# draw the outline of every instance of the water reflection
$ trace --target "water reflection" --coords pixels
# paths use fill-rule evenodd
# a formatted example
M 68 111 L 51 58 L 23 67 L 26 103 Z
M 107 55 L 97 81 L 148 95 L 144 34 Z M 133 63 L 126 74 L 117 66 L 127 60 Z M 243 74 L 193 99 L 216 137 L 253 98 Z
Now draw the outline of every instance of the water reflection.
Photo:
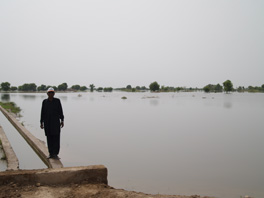
M 22 97 L 26 100 L 35 100 L 36 99 L 36 95 L 20 95 L 20 97 Z
M 2 101 L 6 101 L 6 102 L 10 101 L 10 94 L 1 94 L 1 99 Z
M 150 101 L 150 105 L 153 106 L 158 106 L 159 104 L 159 100 L 155 99 L 151 99 Z
M 224 97 L 224 103 L 223 104 L 224 108 L 231 109 L 233 105 L 233 100 L 232 99 L 233 95 L 231 94 L 225 94 Z
M 94 101 L 94 97 L 90 97 L 89 100 L 89 101 L 93 102 Z
M 224 108 L 230 109 L 231 107 L 232 109 L 232 103 L 230 102 L 224 102 Z
M 66 96 L 58 96 L 59 99 L 63 101 L 67 101 L 68 97 Z

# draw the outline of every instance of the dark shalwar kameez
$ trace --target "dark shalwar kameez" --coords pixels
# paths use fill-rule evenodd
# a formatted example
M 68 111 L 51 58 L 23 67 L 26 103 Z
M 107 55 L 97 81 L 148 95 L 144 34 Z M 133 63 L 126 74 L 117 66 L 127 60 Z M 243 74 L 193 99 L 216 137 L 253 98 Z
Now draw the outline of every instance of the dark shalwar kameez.
M 45 134 L 47 138 L 48 148 L 50 156 L 56 156 L 59 154 L 60 146 L 60 129 L 61 131 L 60 121 L 64 121 L 64 117 L 62 108 L 60 100 L 58 98 L 54 98 L 51 100 L 47 99 L 43 100 L 42 104 L 41 113 L 41 118 L 40 122 L 45 124 L 44 125 Z

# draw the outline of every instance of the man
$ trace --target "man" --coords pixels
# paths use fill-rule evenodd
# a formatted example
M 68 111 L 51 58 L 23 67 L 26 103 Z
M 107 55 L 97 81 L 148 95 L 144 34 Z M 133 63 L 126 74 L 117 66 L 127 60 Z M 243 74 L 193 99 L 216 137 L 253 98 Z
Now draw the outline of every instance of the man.
M 42 130 L 44 127 L 45 134 L 47 138 L 48 147 L 49 153 L 49 157 L 47 158 L 59 159 L 58 154 L 59 154 L 60 146 L 60 131 L 61 129 L 64 125 L 64 117 L 62 108 L 60 100 L 58 98 L 54 98 L 55 93 L 53 88 L 49 88 L 47 91 L 48 98 L 43 100 L 42 104 L 41 113 L 40 126 Z

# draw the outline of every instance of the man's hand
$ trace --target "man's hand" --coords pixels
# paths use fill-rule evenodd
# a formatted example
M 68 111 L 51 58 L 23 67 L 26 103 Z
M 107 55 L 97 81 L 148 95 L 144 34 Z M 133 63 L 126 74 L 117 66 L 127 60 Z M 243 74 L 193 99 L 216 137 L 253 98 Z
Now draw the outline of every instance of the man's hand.
M 44 127 L 43 123 L 41 123 L 40 128 L 43 129 Z
M 61 121 L 60 125 L 62 129 L 64 126 L 64 121 Z

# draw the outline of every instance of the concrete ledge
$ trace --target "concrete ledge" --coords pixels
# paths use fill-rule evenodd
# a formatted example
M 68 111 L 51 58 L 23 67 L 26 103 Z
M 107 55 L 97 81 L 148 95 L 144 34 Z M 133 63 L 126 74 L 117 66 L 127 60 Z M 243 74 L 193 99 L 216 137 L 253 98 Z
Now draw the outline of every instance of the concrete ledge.
M 19 162 L 17 157 L 14 151 L 13 150 L 11 145 L 6 136 L 6 135 L 1 126 L 0 127 L 0 138 L 2 142 L 3 149 L 7 159 L 7 170 L 18 170 L 19 166 Z
M 38 182 L 42 185 L 63 185 L 73 183 L 79 183 L 84 182 L 93 184 L 97 184 L 101 183 L 104 184 L 108 184 L 107 177 L 107 168 L 102 165 L 93 165 L 95 166 L 75 167 L 71 167 L 54 169 L 32 170 L 24 170 L 12 171 L 0 172 L 0 185 L 4 185 L 12 182 L 21 185 L 36 185 Z
M 5 116 L 17 130 L 26 141 L 40 158 L 48 167 L 49 168 L 62 168 L 63 166 L 60 160 L 48 159 L 47 158 L 49 155 L 48 149 L 45 144 L 30 133 L 13 115 L 0 106 L 0 109 Z

